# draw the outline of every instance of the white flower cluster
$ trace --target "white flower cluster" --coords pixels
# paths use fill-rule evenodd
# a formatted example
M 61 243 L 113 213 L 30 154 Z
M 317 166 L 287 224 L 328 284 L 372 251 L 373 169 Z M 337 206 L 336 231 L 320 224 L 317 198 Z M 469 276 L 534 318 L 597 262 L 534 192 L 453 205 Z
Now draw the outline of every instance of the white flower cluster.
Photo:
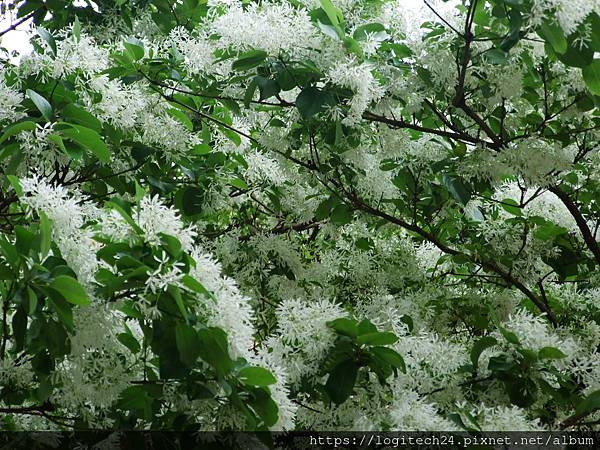
M 312 24 L 306 10 L 297 8 L 288 3 L 263 2 L 259 3 L 253 3 L 244 8 L 237 4 L 230 6 L 226 13 L 216 18 L 211 25 L 211 30 L 220 36 L 219 46 L 223 48 L 231 47 L 239 50 L 256 49 L 261 49 L 274 56 L 278 56 L 280 52 L 297 53 L 299 49 L 316 47 L 318 42 L 315 28 Z
M 8 85 L 6 79 L 7 73 L 3 69 L 0 73 L 0 125 L 4 125 L 7 123 L 14 122 L 24 115 L 18 110 L 20 105 L 23 100 L 23 96 L 16 88 L 16 86 Z
M 591 12 L 600 12 L 600 4 L 594 0 L 537 0 L 533 2 L 533 7 L 531 13 L 532 19 L 535 23 L 539 24 L 545 19 L 551 20 L 555 19 L 560 25 L 562 29 L 567 35 L 572 34 Z
M 332 329 L 327 326 L 326 322 L 345 316 L 343 310 L 337 305 L 327 300 L 307 302 L 296 299 L 292 299 L 281 302 L 277 311 L 278 327 L 276 333 L 266 340 L 265 345 L 271 352 L 270 357 L 279 365 L 285 368 L 288 375 L 288 381 L 291 386 L 298 386 L 304 377 L 314 376 L 320 371 L 322 362 L 335 339 L 335 334 Z
M 98 261 L 96 257 L 96 252 L 99 248 L 99 244 L 93 239 L 93 232 L 83 226 L 88 219 L 93 218 L 94 210 L 82 207 L 80 203 L 83 199 L 73 195 L 65 188 L 61 186 L 53 186 L 37 176 L 22 178 L 20 182 L 24 196 L 21 201 L 36 211 L 45 213 L 52 222 L 53 236 L 55 241 L 60 249 L 62 256 L 76 273 L 81 284 L 89 289 L 94 281 L 94 275 L 98 268 Z
M 98 46 L 92 37 L 82 33 L 77 37 L 70 31 L 62 31 L 56 38 L 56 54 L 54 55 L 49 45 L 43 40 L 42 45 L 45 49 L 45 54 L 33 53 L 24 57 L 20 66 L 24 73 L 39 73 L 44 77 L 51 77 L 60 78 L 68 75 L 75 74 L 87 77 L 105 70 L 109 64 L 109 51 L 105 48 Z
M 254 150 L 244 155 L 244 158 L 248 165 L 248 167 L 245 172 L 246 177 L 253 183 L 267 182 L 275 186 L 280 186 L 288 179 L 277 161 L 256 150 Z
M 336 85 L 350 89 L 355 93 L 349 103 L 350 109 L 348 114 L 343 122 L 349 125 L 355 125 L 362 119 L 362 114 L 366 111 L 370 104 L 382 98 L 385 93 L 385 89 L 375 77 L 372 72 L 374 67 L 368 63 L 358 63 L 353 57 L 337 62 L 328 70 L 327 77 L 330 82 Z

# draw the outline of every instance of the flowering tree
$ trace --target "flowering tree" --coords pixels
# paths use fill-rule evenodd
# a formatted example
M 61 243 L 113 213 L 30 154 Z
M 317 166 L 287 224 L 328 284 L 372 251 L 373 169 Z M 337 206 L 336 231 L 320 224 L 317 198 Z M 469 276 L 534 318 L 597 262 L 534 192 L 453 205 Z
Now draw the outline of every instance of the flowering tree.
M 476 0 L 447 3 L 425 1 L 412 9 L 399 0 L 202 1 L 134 0 L 68 3 L 59 0 L 3 1 L 0 7 L 16 26 L 29 20 L 34 24 L 33 52 L 13 65 L 6 54 L 0 74 L 0 397 L 1 429 L 158 428 L 184 430 L 350 429 L 405 430 L 533 430 L 596 426 L 600 421 L 600 248 L 596 237 L 600 223 L 600 59 L 600 8 L 595 0 Z

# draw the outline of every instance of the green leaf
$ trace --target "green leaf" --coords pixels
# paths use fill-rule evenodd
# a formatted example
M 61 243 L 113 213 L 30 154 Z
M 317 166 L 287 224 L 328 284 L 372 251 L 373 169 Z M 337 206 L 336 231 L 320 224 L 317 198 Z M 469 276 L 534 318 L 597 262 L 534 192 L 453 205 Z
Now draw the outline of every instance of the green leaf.
M 308 87 L 303 89 L 297 97 L 295 103 L 301 115 L 305 120 L 323 111 L 325 106 L 334 104 L 335 103 L 331 94 L 327 91 L 323 91 L 315 87 Z
M 502 327 L 498 327 L 498 329 L 503 336 L 509 343 L 514 345 L 517 346 L 521 346 L 520 340 L 518 338 L 516 334 Z
M 270 98 L 278 94 L 281 90 L 277 81 L 266 78 L 260 75 L 255 77 L 259 89 L 260 95 L 259 100 L 265 100 Z
M 72 32 L 77 41 L 81 40 L 80 39 L 81 26 L 77 15 L 75 17 L 72 28 Z
M 55 295 L 51 295 L 48 299 L 50 306 L 54 309 L 58 316 L 60 320 L 68 331 L 73 331 L 74 327 L 72 308 L 68 303 L 59 296 Z
M 390 36 L 386 33 L 385 28 L 381 23 L 368 23 L 370 24 L 363 25 L 356 28 L 353 34 L 354 39 L 359 40 L 364 40 L 368 38 L 378 41 L 382 41 L 388 39 Z
M 139 352 L 141 348 L 139 343 L 133 335 L 129 333 L 121 333 L 117 335 L 117 339 L 134 354 Z
M 180 360 L 189 367 L 192 367 L 197 359 L 200 355 L 200 340 L 196 331 L 193 327 L 184 323 L 177 323 L 175 328 L 176 342 L 179 353 Z
M 330 398 L 334 403 L 339 404 L 343 403 L 352 393 L 358 373 L 358 367 L 354 361 L 350 360 L 345 360 L 336 366 L 330 373 L 325 386 L 325 389 Z
M 89 150 L 102 162 L 107 163 L 110 161 L 110 153 L 107 146 L 97 132 L 89 128 L 80 125 L 68 124 L 72 127 L 61 131 L 62 135 Z
M 202 329 L 198 331 L 198 336 L 200 340 L 200 357 L 205 361 L 215 368 L 216 372 L 219 377 L 223 377 L 230 373 L 233 368 L 233 363 L 229 355 L 228 350 L 227 338 L 225 332 L 218 328 L 213 327 Z
M 398 341 L 398 337 L 394 333 L 390 332 L 373 332 L 358 336 L 357 341 L 360 345 L 376 346 L 389 345 L 393 344 Z
M 19 180 L 16 176 L 12 175 L 7 175 L 7 178 L 15 191 L 18 197 L 23 197 L 23 191 Z
M 325 322 L 327 326 L 333 329 L 339 334 L 354 338 L 358 335 L 358 330 L 356 321 L 351 319 L 345 318 L 339 318 L 332 321 Z
M 98 119 L 88 112 L 72 103 L 70 103 L 63 108 L 62 113 L 62 118 L 67 121 L 77 123 L 95 131 L 99 133 L 102 129 L 102 123 Z
M 323 33 L 336 41 L 343 39 L 344 33 L 340 26 L 336 26 L 328 24 L 325 24 L 317 20 L 317 26 Z
M 266 390 L 263 388 L 255 388 L 252 398 L 248 400 L 248 406 L 254 410 L 264 423 L 265 427 L 270 427 L 277 423 L 278 417 L 278 409 L 277 405 Z
M 464 183 L 462 179 L 444 174 L 442 177 L 444 184 L 447 188 L 453 198 L 464 205 L 467 204 L 471 196 L 471 192 L 468 186 Z
M 566 357 L 567 357 L 560 349 L 553 347 L 542 347 L 538 352 L 538 358 L 541 359 L 562 359 Z
M 27 88 L 26 92 L 27 96 L 31 99 L 44 118 L 48 121 L 51 121 L 53 114 L 52 108 L 49 102 L 43 97 L 34 91 Z
M 368 319 L 364 319 L 359 322 L 358 327 L 358 335 L 363 335 L 371 333 L 378 331 L 377 330 L 376 326 L 370 321 Z
M 587 414 L 600 409 L 600 390 L 596 390 L 591 393 L 582 401 L 578 404 L 576 408 L 576 414 L 581 415 Z
M 336 26 L 341 24 L 344 20 L 343 15 L 340 9 L 335 6 L 334 5 L 331 0 L 320 0 L 320 5 L 327 15 L 332 25 Z
M 239 370 L 239 377 L 242 382 L 247 385 L 256 386 L 267 386 L 276 383 L 276 379 L 270 371 L 264 368 L 260 367 L 247 367 Z
M 43 28 L 39 27 L 38 29 L 37 27 L 37 32 L 42 39 L 47 43 L 52 51 L 53 55 L 56 56 L 57 52 L 57 48 L 56 43 L 54 38 L 48 31 Z
M 256 67 L 262 64 L 266 60 L 268 53 L 262 50 L 251 50 L 240 55 L 238 59 L 232 64 L 232 69 L 236 71 L 246 71 Z
M 170 115 L 186 127 L 188 131 L 193 131 L 193 124 L 192 122 L 184 112 L 178 109 L 171 108 L 166 111 Z
M 184 286 L 193 291 L 200 294 L 205 295 L 210 297 L 210 292 L 199 282 L 194 278 L 189 275 L 184 275 L 181 280 Z
M 570 37 L 568 40 L 568 47 L 566 52 L 557 55 L 561 62 L 569 66 L 578 67 L 582 68 L 591 64 L 594 57 L 594 50 L 585 46 L 581 46 Z
M 121 206 L 116 203 L 112 201 L 109 201 L 104 204 L 112 209 L 116 210 L 121 216 L 138 234 L 142 234 L 142 230 L 135 222 L 131 217 Z
M 582 69 L 583 78 L 589 90 L 595 95 L 600 95 L 600 59 L 595 59 L 592 63 Z
M 353 213 L 351 209 L 347 205 L 343 204 L 339 204 L 331 211 L 330 218 L 333 223 L 338 226 L 342 226 L 351 222 L 353 217 Z
M 13 269 L 17 269 L 18 265 L 19 265 L 20 257 L 16 247 L 10 242 L 6 236 L 0 234 L 0 251 L 4 256 L 7 262 L 10 264 Z
M 192 216 L 201 213 L 204 205 L 204 200 L 205 190 L 195 186 L 191 186 L 184 189 L 182 197 L 182 209 L 184 213 L 188 216 Z
M 475 371 L 477 370 L 479 358 L 483 351 L 497 344 L 497 340 L 493 337 L 489 336 L 485 336 L 475 342 L 472 349 L 470 353 L 470 358 L 473 365 Z
M 76 279 L 66 275 L 59 275 L 50 283 L 50 287 L 58 292 L 69 302 L 76 305 L 90 305 L 90 300 L 86 292 Z
M 145 53 L 144 48 L 144 43 L 138 39 L 132 37 L 128 37 L 123 43 L 126 50 L 134 60 L 139 60 L 143 58 Z
M 405 363 L 401 355 L 394 350 L 390 348 L 386 347 L 375 346 L 370 348 L 369 351 L 392 366 L 397 369 L 406 374 L 406 368 Z
M 0 280 L 11 280 L 15 279 L 15 274 L 13 270 L 12 270 L 7 266 L 3 263 L 0 263 Z
M 23 131 L 30 131 L 35 130 L 36 126 L 35 122 L 31 121 L 22 121 L 24 122 L 19 122 L 6 128 L 0 140 L 0 144 L 1 144 L 8 139 L 13 136 Z
M 500 203 L 501 207 L 506 211 L 516 216 L 522 216 L 522 210 L 518 202 L 513 199 L 509 198 L 506 198 Z
M 562 30 L 560 26 L 557 22 L 552 20 L 546 19 L 540 27 L 539 33 L 552 47 L 558 54 L 563 54 L 567 51 L 568 45 L 567 41 Z
M 258 83 L 255 77 L 249 84 L 246 90 L 244 95 L 243 102 L 245 107 L 248 108 L 253 99 L 254 95 L 255 92 L 258 86 Z

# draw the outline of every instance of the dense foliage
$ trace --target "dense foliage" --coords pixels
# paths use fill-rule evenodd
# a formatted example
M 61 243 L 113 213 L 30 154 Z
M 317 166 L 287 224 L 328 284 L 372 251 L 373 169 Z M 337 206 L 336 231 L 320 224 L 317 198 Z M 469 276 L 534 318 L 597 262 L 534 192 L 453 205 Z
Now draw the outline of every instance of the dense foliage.
M 4 0 L 0 8 L 17 25 L 32 20 L 34 51 L 16 62 L 5 53 L 0 72 L 0 429 L 127 428 L 199 429 L 524 430 L 595 427 L 600 421 L 600 202 L 600 58 L 600 4 L 594 0 L 485 0 L 407 5 L 401 0 L 293 0 L 255 2 L 232 0 L 120 0 L 116 1 Z

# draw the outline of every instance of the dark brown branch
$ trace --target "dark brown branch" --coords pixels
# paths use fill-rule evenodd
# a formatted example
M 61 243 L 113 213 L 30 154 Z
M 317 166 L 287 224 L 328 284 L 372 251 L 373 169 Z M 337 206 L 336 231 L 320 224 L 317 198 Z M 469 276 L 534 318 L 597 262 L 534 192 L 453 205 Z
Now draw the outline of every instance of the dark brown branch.
M 43 7 L 39 7 L 22 18 L 11 24 L 11 26 L 4 30 L 0 32 L 0 37 L 1 37 L 9 32 L 14 30 L 22 24 L 29 20 L 30 19 L 39 11 L 44 7 L 42 6 Z
M 571 197 L 558 186 L 554 185 L 549 187 L 548 190 L 557 196 L 569 211 L 575 220 L 577 225 L 588 248 L 592 253 L 598 264 L 600 264 L 600 248 L 591 231 L 587 224 L 587 222 L 579 209 Z
M 432 134 L 448 138 L 454 140 L 460 141 L 472 144 L 483 144 L 489 146 L 495 147 L 495 144 L 490 142 L 478 139 L 466 133 L 459 133 L 425 127 L 412 123 L 407 122 L 403 120 L 399 120 L 375 114 L 368 111 L 363 114 L 363 118 L 369 121 L 383 123 L 395 128 L 404 129 L 409 129 L 429 134 Z

